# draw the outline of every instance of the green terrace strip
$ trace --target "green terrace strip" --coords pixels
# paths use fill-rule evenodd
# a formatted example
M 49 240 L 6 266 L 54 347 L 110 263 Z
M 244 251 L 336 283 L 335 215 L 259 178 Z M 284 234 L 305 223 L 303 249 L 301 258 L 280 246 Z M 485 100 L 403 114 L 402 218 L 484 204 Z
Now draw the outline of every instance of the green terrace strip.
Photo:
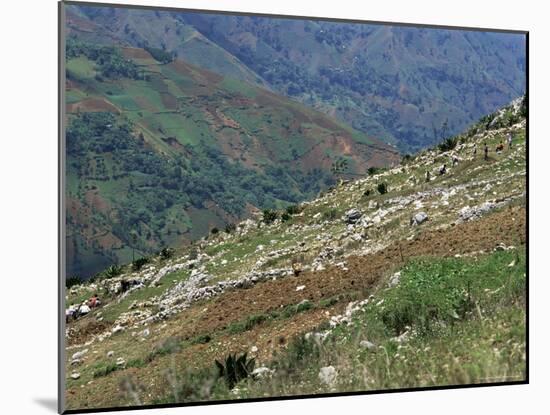
M 298 314 L 317 309 L 329 308 L 344 301 L 354 300 L 358 298 L 359 293 L 347 293 L 319 301 L 318 306 L 309 300 L 305 300 L 297 304 L 288 305 L 279 310 L 275 310 L 262 314 L 250 315 L 245 319 L 232 323 L 225 329 L 219 331 L 219 334 L 237 334 L 249 331 L 262 324 L 270 321 L 290 319 Z M 215 335 L 214 334 L 201 334 L 190 339 L 186 340 L 179 337 L 170 337 L 154 347 L 153 351 L 148 354 L 145 362 L 151 362 L 157 357 L 179 352 L 184 348 L 191 345 L 211 343 Z
M 99 363 L 95 366 L 92 374 L 93 378 L 97 378 L 109 375 L 109 374 L 118 370 L 122 370 L 128 368 L 143 368 L 147 363 L 140 359 L 133 359 L 123 364 L 117 364 L 116 362 L 104 363 Z

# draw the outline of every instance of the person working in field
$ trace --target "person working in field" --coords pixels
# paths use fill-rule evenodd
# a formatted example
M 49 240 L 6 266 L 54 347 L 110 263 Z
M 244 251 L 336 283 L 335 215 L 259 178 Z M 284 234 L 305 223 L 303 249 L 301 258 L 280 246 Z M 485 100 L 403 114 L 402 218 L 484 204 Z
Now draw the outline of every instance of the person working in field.
M 498 154 L 504 150 L 504 145 L 501 140 L 501 143 L 500 141 L 499 145 L 497 145 L 495 150 L 497 154 Z
M 88 305 L 90 308 L 91 309 L 98 307 L 101 303 L 99 299 L 97 294 L 94 294 L 88 301 Z
M 511 149 L 512 147 L 512 133 L 510 132 L 508 132 L 507 139 L 508 148 Z
M 489 155 L 488 157 L 489 149 L 486 143 L 485 142 L 484 149 L 484 160 L 487 161 L 489 160 Z
M 459 163 L 459 159 L 457 155 L 455 153 L 452 157 L 452 163 L 453 167 L 457 165 Z
M 444 164 L 440 167 L 439 172 L 439 174 L 442 175 L 446 174 L 447 170 L 446 169 L 446 164 Z

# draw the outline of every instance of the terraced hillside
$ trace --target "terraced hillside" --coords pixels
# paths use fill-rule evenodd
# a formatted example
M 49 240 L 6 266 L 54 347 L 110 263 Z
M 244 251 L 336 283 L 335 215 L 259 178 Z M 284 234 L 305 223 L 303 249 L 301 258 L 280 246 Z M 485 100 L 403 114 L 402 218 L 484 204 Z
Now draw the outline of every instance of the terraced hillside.
M 107 47 L 70 38 L 67 44 L 67 79 L 66 92 L 67 132 L 68 274 L 86 278 L 109 266 L 202 237 L 214 228 L 222 228 L 247 216 L 256 209 L 279 208 L 311 198 L 335 181 L 331 168 L 336 160 L 347 160 L 347 173 L 363 174 L 371 167 L 382 167 L 398 160 L 396 150 L 327 116 L 254 85 L 216 74 L 189 64 L 160 49 L 121 48 Z
M 80 303 L 97 292 L 104 305 L 68 324 L 66 332 L 67 405 L 68 409 L 349 391 L 524 380 L 526 372 L 525 347 L 526 255 L 526 145 L 524 103 L 520 98 L 498 113 L 485 117 L 466 133 L 405 160 L 397 167 L 372 172 L 365 178 L 338 184 L 315 199 L 246 221 L 188 246 L 120 268 L 112 268 L 90 283 L 69 288 L 66 304 Z M 246 353 L 249 362 L 247 374 L 232 378 L 227 370 L 220 376 L 214 360 L 224 363 L 229 353 Z M 497 153 L 494 148 L 510 133 L 513 137 L 512 145 Z M 438 174 L 442 164 L 447 166 L 446 174 Z M 490 149 L 485 160 L 484 144 Z
M 99 42 L 163 48 L 175 52 L 184 60 L 217 73 L 260 85 L 335 117 L 357 129 L 397 145 L 402 152 L 415 152 L 434 144 L 447 134 L 457 134 L 480 117 L 497 109 L 525 91 L 525 35 L 462 30 L 433 29 L 373 24 L 354 24 L 313 20 L 151 10 L 103 7 L 68 6 L 69 33 Z

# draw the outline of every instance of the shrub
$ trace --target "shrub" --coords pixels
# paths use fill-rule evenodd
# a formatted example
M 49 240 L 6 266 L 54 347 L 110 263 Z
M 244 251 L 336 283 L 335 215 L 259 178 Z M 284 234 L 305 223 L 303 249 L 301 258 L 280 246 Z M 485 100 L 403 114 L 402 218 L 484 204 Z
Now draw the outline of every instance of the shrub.
M 263 219 L 262 219 L 264 223 L 269 224 L 273 223 L 278 217 L 278 213 L 274 210 L 269 209 L 265 209 L 263 212 Z
M 78 285 L 82 283 L 83 282 L 79 276 L 71 276 L 66 279 L 66 288 L 68 288 L 68 289 L 76 285 Z
M 333 208 L 329 210 L 324 212 L 322 216 L 323 220 L 327 221 L 328 220 L 333 220 L 337 218 L 338 214 L 338 213 L 337 209 Z
M 238 382 L 251 376 L 255 365 L 255 359 L 253 358 L 248 359 L 247 352 L 238 357 L 234 354 L 229 354 L 223 362 L 215 360 L 215 364 L 218 370 L 218 377 L 224 379 L 229 389 L 233 389 Z
M 402 158 L 401 162 L 402 164 L 406 164 L 414 160 L 414 157 L 410 154 L 405 154 Z
M 168 259 L 173 256 L 173 249 L 169 248 L 163 248 L 160 252 L 159 254 L 162 259 Z
M 95 378 L 106 376 L 111 373 L 119 369 L 119 368 L 116 363 L 112 362 L 114 363 L 103 364 L 99 364 L 95 366 L 92 376 Z
M 319 306 L 322 308 L 329 308 L 339 302 L 339 298 L 337 297 L 331 297 L 329 298 L 323 299 L 319 302 Z
M 285 222 L 291 219 L 291 215 L 286 212 L 285 212 L 281 215 L 281 219 L 284 223 Z
M 372 194 L 372 190 L 370 189 L 368 189 L 364 191 L 363 196 L 368 197 Z
M 211 336 L 207 334 L 203 334 L 198 336 L 191 341 L 192 344 L 206 344 L 210 342 L 211 340 Z
M 146 362 L 139 358 L 137 358 L 135 359 L 129 360 L 126 365 L 126 367 L 142 368 L 143 367 L 146 365 Z
M 133 271 L 137 271 L 141 270 L 144 265 L 148 263 L 149 263 L 149 258 L 145 257 L 142 257 L 133 261 L 132 266 Z
M 380 183 L 377 185 L 377 189 L 380 194 L 386 194 L 388 192 L 388 188 L 386 183 Z
M 230 324 L 228 328 L 229 333 L 236 334 L 251 330 L 251 329 L 260 324 L 268 320 L 270 316 L 263 314 L 257 315 L 251 315 L 247 317 L 244 321 L 235 322 Z
M 236 224 L 232 223 L 229 223 L 225 225 L 225 232 L 227 233 L 231 233 L 235 231 L 236 229 Z
M 149 354 L 146 360 L 149 362 L 153 360 L 157 356 L 162 356 L 170 354 L 176 352 L 180 350 L 180 339 L 176 337 L 170 337 L 161 343 L 156 345 L 153 349 Z
M 367 173 L 370 175 L 374 175 L 380 172 L 382 169 L 374 167 L 370 167 L 367 169 Z
M 215 235 L 219 233 L 219 229 L 216 227 L 215 227 L 211 229 L 211 234 Z
M 286 213 L 290 214 L 288 215 L 292 215 L 299 214 L 302 210 L 302 208 L 298 205 L 291 205 L 286 208 Z
M 274 369 L 279 370 L 288 374 L 300 372 L 307 367 L 313 362 L 318 361 L 320 357 L 320 347 L 313 339 L 307 339 L 302 335 L 292 340 L 289 344 L 285 353 L 276 358 L 272 365 Z
M 295 315 L 309 310 L 314 308 L 314 304 L 307 300 L 305 301 L 295 305 L 286 306 L 281 315 L 285 318 L 289 318 Z

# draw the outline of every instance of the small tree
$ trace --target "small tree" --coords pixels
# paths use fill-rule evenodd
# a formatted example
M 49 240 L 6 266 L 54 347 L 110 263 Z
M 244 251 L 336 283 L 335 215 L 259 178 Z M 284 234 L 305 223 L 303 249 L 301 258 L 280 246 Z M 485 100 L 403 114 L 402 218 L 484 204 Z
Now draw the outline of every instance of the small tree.
M 145 257 L 143 257 L 133 261 L 132 266 L 133 271 L 137 271 L 141 270 L 143 266 L 149 262 L 149 258 Z
M 348 160 L 344 158 L 340 157 L 340 158 L 333 162 L 331 167 L 331 171 L 334 176 L 338 178 L 339 176 L 347 170 L 348 166 Z
M 291 205 L 286 208 L 286 213 L 290 214 L 288 215 L 293 215 L 298 214 L 302 211 L 301 207 L 297 205 Z
M 225 232 L 227 233 L 231 233 L 235 231 L 236 229 L 236 225 L 233 223 L 229 223 L 225 225 Z
M 269 209 L 265 209 L 263 212 L 263 222 L 267 224 L 271 224 L 272 223 L 278 218 L 278 214 L 277 211 Z
M 162 259 L 166 259 L 170 258 L 173 254 L 173 250 L 169 248 L 163 248 L 160 252 L 159 254 L 161 258 Z
M 82 283 L 82 281 L 80 277 L 75 275 L 74 276 L 68 277 L 66 280 L 66 288 L 68 288 L 68 289 L 76 285 L 78 285 Z
M 377 189 L 380 194 L 386 194 L 388 192 L 388 188 L 386 183 L 380 183 L 377 185 Z
M 370 167 L 367 169 L 367 173 L 372 176 L 373 175 L 377 174 L 380 170 L 379 168 L 374 167 Z

